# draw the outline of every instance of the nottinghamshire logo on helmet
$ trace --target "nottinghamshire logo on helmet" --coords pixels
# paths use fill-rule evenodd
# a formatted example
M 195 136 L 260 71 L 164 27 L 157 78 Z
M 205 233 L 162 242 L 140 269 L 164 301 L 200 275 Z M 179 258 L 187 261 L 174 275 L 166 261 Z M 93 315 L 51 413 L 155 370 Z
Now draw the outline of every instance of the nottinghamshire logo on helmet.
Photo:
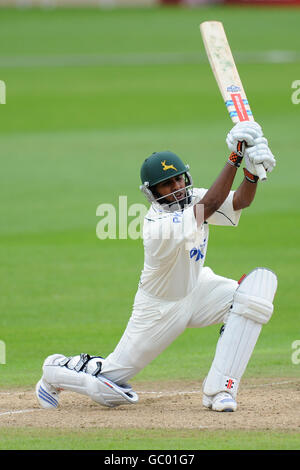
M 166 171 L 172 169 L 176 171 L 178 171 L 177 168 L 175 168 L 173 164 L 169 164 L 171 165 L 166 164 L 166 160 L 165 160 L 161 162 L 162 168 L 163 166 L 163 171 Z

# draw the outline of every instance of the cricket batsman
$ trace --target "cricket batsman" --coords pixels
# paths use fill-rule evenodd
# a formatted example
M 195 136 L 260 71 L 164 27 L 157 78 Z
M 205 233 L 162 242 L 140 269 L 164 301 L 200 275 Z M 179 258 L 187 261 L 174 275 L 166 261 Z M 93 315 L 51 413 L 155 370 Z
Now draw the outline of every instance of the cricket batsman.
M 263 325 L 269 321 L 273 312 L 273 301 L 277 287 L 277 276 L 267 268 L 255 268 L 238 281 L 216 275 L 205 263 L 210 225 L 237 226 L 243 209 L 253 202 L 258 184 L 257 165 L 263 165 L 268 174 L 272 171 L 276 163 L 259 123 L 246 120 L 235 125 L 228 134 L 226 139 L 230 155 L 218 177 L 209 189 L 194 188 L 189 168 L 177 155 L 169 151 L 155 152 L 145 160 L 141 168 L 141 188 L 151 205 L 144 221 L 143 233 L 144 251 L 144 264 L 130 319 L 120 340 L 113 352 L 106 357 L 83 354 L 67 357 L 61 354 L 55 354 L 44 359 L 42 379 L 36 384 L 36 397 L 43 408 L 57 408 L 61 390 L 77 392 L 88 396 L 99 404 L 111 407 L 123 404 L 134 404 L 138 402 L 138 396 L 127 382 L 162 352 L 187 328 L 198 328 L 220 323 L 222 327 L 213 362 L 203 382 L 203 405 L 214 411 L 232 412 L 237 410 L 237 394 L 240 382 L 253 351 Z M 231 190 L 236 174 L 242 164 L 244 174 L 242 182 L 236 191 Z M 236 151 L 241 141 L 246 143 L 244 153 Z

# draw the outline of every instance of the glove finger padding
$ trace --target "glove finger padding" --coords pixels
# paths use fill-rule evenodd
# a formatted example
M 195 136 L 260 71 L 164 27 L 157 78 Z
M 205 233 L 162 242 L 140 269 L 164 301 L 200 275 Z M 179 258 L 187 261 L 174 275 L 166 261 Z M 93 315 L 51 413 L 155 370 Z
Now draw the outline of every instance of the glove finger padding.
M 267 172 L 271 172 L 276 165 L 276 161 L 274 156 L 271 151 L 268 145 L 268 140 L 264 137 L 259 137 L 254 140 L 254 145 L 252 148 L 248 148 L 251 156 L 251 153 L 257 150 L 257 154 L 254 158 L 253 163 L 256 164 L 262 163 L 264 167 Z
M 245 166 L 246 168 L 252 175 L 257 176 L 258 176 L 258 172 L 255 166 L 249 158 L 248 151 L 247 147 L 245 150 L 244 156 Z
M 260 138 L 258 137 L 263 137 L 263 132 L 261 127 L 257 122 L 253 121 L 241 121 L 243 122 L 238 122 L 232 129 L 233 132 L 239 133 L 243 133 L 243 132 L 251 135 L 253 139 Z
M 266 171 L 271 172 L 276 165 L 276 161 L 271 151 L 268 146 L 264 143 L 260 143 L 251 147 L 247 147 L 245 150 L 245 159 L 246 167 L 248 171 L 252 172 L 254 166 L 258 164 L 263 164 Z M 251 170 L 250 168 L 251 165 Z M 252 173 L 255 174 L 257 173 Z
M 226 140 L 227 145 L 230 151 L 236 151 L 236 148 L 238 141 L 245 141 L 248 146 L 255 145 L 255 140 L 263 137 L 263 133 L 260 125 L 253 121 L 244 121 L 236 124 L 227 135 Z
M 265 137 L 261 136 L 263 137 L 258 137 L 254 139 L 254 145 L 265 144 L 268 146 L 268 141 Z

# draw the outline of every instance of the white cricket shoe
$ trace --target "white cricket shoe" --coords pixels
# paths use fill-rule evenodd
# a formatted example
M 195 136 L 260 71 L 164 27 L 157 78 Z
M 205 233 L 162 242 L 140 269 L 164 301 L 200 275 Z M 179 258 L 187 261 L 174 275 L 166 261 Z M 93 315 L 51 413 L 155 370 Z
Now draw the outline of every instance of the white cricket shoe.
M 36 396 L 39 403 L 42 408 L 49 409 L 54 409 L 58 408 L 58 396 L 60 392 L 45 381 L 42 378 L 37 384 L 35 390 Z
M 220 392 L 214 396 L 210 396 L 203 394 L 203 405 L 208 408 L 214 411 L 225 412 L 232 412 L 236 411 L 237 407 L 237 403 L 236 402 L 230 393 L 226 392 Z

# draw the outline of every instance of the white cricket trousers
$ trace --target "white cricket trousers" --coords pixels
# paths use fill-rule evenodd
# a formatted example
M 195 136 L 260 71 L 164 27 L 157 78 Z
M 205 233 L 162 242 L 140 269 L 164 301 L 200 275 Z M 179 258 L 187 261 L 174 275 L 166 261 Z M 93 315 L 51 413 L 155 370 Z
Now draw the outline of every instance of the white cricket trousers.
M 123 384 L 133 377 L 164 350 L 188 327 L 203 327 L 219 323 L 225 322 L 233 301 L 233 295 L 238 286 L 238 282 L 216 275 L 209 267 L 203 267 L 197 285 L 185 298 L 175 301 L 167 301 L 148 295 L 140 287 L 136 294 L 132 314 L 123 335 L 113 352 L 103 361 L 101 373 L 116 383 Z

